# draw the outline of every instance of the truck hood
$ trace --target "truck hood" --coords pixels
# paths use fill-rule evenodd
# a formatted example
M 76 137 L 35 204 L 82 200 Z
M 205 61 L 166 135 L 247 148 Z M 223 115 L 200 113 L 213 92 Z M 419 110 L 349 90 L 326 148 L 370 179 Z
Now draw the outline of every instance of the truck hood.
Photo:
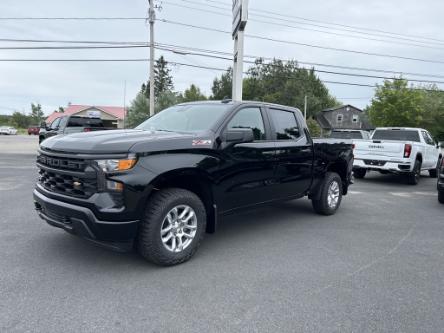
M 135 146 L 142 147 L 147 151 L 155 150 L 161 142 L 163 147 L 168 146 L 172 149 L 177 149 L 181 148 L 181 142 L 185 143 L 189 142 L 189 146 L 191 146 L 194 135 L 173 132 L 155 131 L 131 130 L 107 130 L 105 131 L 98 131 L 65 135 L 60 135 L 52 137 L 44 141 L 40 146 L 44 149 L 61 152 L 67 152 L 87 154 L 108 154 L 117 153 L 138 152 L 137 149 L 131 149 Z

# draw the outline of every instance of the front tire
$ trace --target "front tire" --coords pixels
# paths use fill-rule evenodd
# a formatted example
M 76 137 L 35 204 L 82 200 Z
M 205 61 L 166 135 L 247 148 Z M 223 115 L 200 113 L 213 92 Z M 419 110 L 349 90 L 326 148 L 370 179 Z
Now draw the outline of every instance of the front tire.
M 416 160 L 414 166 L 413 171 L 407 175 L 407 183 L 411 185 L 416 185 L 419 183 L 421 171 L 421 162 L 418 160 Z
M 355 178 L 359 179 L 363 179 L 366 175 L 367 171 L 366 169 L 355 169 L 353 172 Z
M 140 226 L 137 243 L 138 251 L 144 258 L 153 263 L 164 266 L 169 266 L 182 263 L 190 259 L 197 250 L 204 235 L 206 227 L 206 213 L 204 205 L 197 195 L 187 190 L 175 188 L 160 190 L 150 199 Z
M 315 212 L 322 215 L 331 215 L 335 214 L 341 203 L 342 199 L 342 180 L 338 174 L 333 172 L 328 172 L 325 177 L 319 189 L 320 193 L 319 194 L 318 199 L 312 199 L 312 205 Z
M 442 204 L 444 204 L 444 191 L 438 191 L 438 201 Z

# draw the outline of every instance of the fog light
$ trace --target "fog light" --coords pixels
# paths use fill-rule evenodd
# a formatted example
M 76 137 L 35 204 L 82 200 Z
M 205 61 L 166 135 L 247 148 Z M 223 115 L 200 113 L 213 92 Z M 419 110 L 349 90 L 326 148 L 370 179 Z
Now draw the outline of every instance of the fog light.
M 123 191 L 123 184 L 121 183 L 109 180 L 107 180 L 106 183 L 107 189 L 114 191 L 119 191 L 119 192 Z

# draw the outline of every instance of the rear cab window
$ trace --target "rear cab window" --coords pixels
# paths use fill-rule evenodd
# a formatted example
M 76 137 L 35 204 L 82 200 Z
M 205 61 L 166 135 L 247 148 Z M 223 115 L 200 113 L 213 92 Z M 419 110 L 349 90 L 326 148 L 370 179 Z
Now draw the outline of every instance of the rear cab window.
M 68 122 L 67 127 L 104 127 L 102 120 L 99 118 L 76 117 L 75 117 L 71 117 Z
M 330 136 L 330 138 L 343 139 L 365 139 L 362 133 L 358 131 L 333 131 Z
M 403 141 L 407 141 L 420 142 L 420 138 L 419 133 L 417 130 L 406 130 L 390 129 L 384 130 L 380 129 L 382 130 L 377 130 L 373 133 L 372 140 L 386 140 Z
M 273 124 L 274 132 L 273 134 L 277 140 L 298 140 L 301 136 L 301 131 L 297 121 L 295 113 L 291 111 L 282 110 L 280 109 L 270 108 L 269 113 L 271 120 Z

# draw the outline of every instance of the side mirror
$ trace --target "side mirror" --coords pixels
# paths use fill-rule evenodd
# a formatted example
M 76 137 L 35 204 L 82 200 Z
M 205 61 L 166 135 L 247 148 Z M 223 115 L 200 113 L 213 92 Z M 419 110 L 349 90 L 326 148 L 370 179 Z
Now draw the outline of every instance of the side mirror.
M 227 130 L 224 135 L 224 141 L 228 143 L 244 143 L 253 142 L 254 140 L 254 134 L 252 129 L 250 128 L 233 128 L 228 130 Z
M 43 121 L 40 123 L 40 128 L 42 128 L 46 129 L 47 127 L 46 123 Z

